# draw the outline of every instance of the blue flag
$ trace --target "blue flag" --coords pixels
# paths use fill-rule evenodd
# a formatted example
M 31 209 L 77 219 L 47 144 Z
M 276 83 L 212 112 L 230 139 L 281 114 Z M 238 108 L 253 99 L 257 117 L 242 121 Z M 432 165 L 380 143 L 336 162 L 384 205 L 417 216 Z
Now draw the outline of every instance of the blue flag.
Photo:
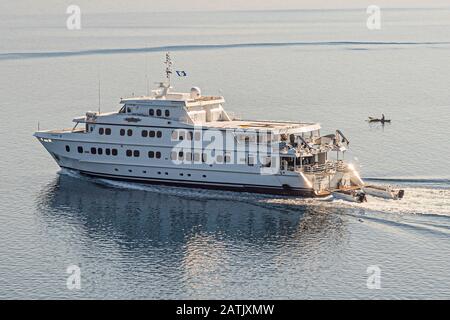
M 184 71 L 176 71 L 177 75 L 181 77 L 183 77 L 187 76 L 187 73 Z

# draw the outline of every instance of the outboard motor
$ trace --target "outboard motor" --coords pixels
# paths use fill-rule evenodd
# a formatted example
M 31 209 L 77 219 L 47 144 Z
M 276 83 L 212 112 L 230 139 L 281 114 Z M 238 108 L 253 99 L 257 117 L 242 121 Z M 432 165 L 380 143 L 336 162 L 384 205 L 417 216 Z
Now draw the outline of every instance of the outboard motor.
M 360 191 L 359 191 L 356 196 L 357 198 L 357 202 L 361 203 L 363 202 L 367 202 L 366 194 L 364 192 Z

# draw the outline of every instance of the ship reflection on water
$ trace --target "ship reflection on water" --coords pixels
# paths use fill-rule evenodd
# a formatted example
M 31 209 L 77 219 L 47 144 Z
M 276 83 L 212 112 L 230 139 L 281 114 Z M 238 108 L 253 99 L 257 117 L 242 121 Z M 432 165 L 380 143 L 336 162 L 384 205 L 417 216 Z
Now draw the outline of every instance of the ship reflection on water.
M 129 283 L 147 280 L 137 296 L 146 297 L 182 298 L 239 297 L 246 292 L 252 296 L 263 296 L 263 282 L 285 283 L 279 294 L 284 294 L 289 282 L 289 273 L 303 274 L 302 284 L 296 284 L 295 290 L 313 280 L 323 261 L 319 264 L 320 257 L 328 255 L 339 255 L 348 235 L 341 215 L 332 214 L 317 206 L 283 206 L 270 204 L 253 195 L 247 197 L 230 193 L 216 193 L 226 198 L 214 199 L 214 192 L 207 198 L 189 196 L 189 191 L 181 195 L 165 194 L 165 190 L 174 190 L 164 187 L 158 188 L 157 192 L 114 188 L 82 179 L 61 175 L 43 189 L 37 199 L 38 219 L 53 240 L 69 247 L 75 251 L 72 255 L 84 263 L 100 265 L 114 270 L 116 278 L 126 274 Z M 93 281 L 100 275 L 94 273 L 87 276 Z M 272 297 L 276 290 L 266 294 Z

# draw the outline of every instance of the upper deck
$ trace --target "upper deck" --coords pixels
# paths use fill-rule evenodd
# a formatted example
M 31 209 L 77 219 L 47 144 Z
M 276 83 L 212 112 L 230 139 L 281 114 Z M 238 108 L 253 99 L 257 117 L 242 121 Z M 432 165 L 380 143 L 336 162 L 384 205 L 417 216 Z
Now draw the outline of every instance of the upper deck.
M 258 121 L 250 120 L 232 120 L 228 121 L 218 121 L 208 122 L 203 125 L 209 128 L 224 129 L 234 129 L 253 130 L 257 131 L 260 130 L 275 131 L 280 132 L 287 131 L 304 132 L 308 132 L 320 129 L 320 124 L 316 123 L 286 122 L 288 121 L 278 121 L 256 120 Z

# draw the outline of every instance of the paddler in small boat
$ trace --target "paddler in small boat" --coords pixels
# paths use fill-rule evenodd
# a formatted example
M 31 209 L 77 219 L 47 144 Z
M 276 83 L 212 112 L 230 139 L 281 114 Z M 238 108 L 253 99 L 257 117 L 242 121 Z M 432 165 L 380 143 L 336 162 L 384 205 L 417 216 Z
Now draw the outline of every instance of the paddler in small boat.
M 382 114 L 381 121 L 382 122 L 384 123 L 385 121 L 385 116 L 386 115 Z

